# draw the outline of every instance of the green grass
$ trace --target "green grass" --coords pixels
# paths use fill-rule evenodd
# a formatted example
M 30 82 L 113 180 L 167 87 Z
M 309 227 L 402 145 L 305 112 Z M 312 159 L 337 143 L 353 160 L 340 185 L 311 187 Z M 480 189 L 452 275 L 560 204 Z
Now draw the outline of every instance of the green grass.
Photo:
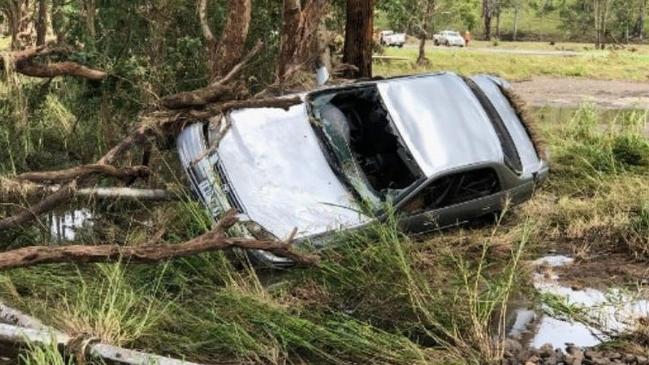
M 385 49 L 385 56 L 408 57 L 409 61 L 396 60 L 392 61 L 375 61 L 374 71 L 375 75 L 391 76 L 395 75 L 437 71 L 452 71 L 464 74 L 489 73 L 498 75 L 511 80 L 528 79 L 533 76 L 576 77 L 598 79 L 646 81 L 649 77 L 649 52 L 644 48 L 639 52 L 621 51 L 584 51 L 574 57 L 565 57 L 541 55 L 528 55 L 495 53 L 469 49 L 442 49 L 429 45 L 427 49 L 426 57 L 430 60 L 430 64 L 423 66 L 414 65 L 419 51 L 415 48 L 405 47 L 401 49 L 389 48 Z M 545 49 L 538 45 L 536 49 Z

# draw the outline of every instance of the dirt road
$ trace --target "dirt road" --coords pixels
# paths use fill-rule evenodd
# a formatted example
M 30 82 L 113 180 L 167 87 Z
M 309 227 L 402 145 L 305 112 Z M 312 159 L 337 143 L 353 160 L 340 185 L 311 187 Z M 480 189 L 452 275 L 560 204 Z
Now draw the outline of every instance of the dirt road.
M 642 82 L 611 80 L 599 80 L 543 77 L 536 77 L 525 81 L 514 82 L 513 86 L 518 93 L 533 106 L 572 107 L 576 107 L 585 103 L 592 103 L 602 108 L 611 109 L 649 109 L 649 82 Z
M 489 53 L 505 54 L 522 55 L 543 56 L 572 57 L 578 56 L 581 53 L 574 51 L 555 50 L 533 49 L 518 49 L 502 47 L 470 47 L 464 48 L 440 46 L 435 46 L 427 44 L 426 50 L 431 50 L 435 52 L 454 51 L 465 51 Z M 408 43 L 403 46 L 406 48 L 418 48 L 420 44 Z

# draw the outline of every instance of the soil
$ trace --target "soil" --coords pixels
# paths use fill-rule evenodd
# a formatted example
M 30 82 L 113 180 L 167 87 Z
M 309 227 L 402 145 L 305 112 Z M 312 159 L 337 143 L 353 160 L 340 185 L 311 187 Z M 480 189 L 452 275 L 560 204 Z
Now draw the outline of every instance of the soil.
M 643 82 L 612 80 L 602 80 L 567 78 L 536 77 L 531 79 L 512 83 L 514 88 L 530 105 L 538 107 L 543 106 L 560 107 L 564 108 L 577 107 L 584 103 L 591 103 L 606 109 L 644 109 L 649 108 L 649 82 Z
M 576 289 L 587 287 L 601 290 L 612 287 L 620 287 L 628 286 L 633 287 L 649 285 L 649 268 L 645 262 L 635 260 L 627 254 L 620 254 L 605 253 L 577 260 L 574 265 L 568 265 L 554 269 L 559 274 L 561 283 Z

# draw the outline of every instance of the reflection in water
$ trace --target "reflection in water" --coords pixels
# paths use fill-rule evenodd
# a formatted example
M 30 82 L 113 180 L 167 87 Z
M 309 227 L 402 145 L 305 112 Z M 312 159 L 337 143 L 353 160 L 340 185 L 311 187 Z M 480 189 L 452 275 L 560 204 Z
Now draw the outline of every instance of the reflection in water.
M 579 347 L 590 347 L 600 343 L 608 337 L 602 332 L 611 333 L 620 333 L 632 328 L 638 319 L 649 316 L 649 301 L 644 299 L 638 299 L 618 289 L 612 289 L 605 292 L 590 288 L 575 290 L 560 283 L 559 276 L 549 271 L 535 273 L 533 278 L 534 288 L 541 294 L 549 294 L 564 298 L 567 304 L 584 309 L 590 321 L 597 323 L 597 328 L 582 323 L 574 322 L 552 317 L 540 311 L 528 308 L 520 308 L 514 309 L 515 320 L 509 331 L 509 336 L 521 340 L 523 344 L 537 348 L 547 343 L 551 344 L 556 348 L 562 348 L 567 343 L 571 343 Z M 532 263 L 537 268 L 543 267 L 550 268 L 573 264 L 573 258 L 558 255 L 545 257 Z
M 49 227 L 52 238 L 58 242 L 69 241 L 75 240 L 77 230 L 83 227 L 92 227 L 93 224 L 91 211 L 87 209 L 81 209 L 60 213 L 54 213 L 49 216 Z

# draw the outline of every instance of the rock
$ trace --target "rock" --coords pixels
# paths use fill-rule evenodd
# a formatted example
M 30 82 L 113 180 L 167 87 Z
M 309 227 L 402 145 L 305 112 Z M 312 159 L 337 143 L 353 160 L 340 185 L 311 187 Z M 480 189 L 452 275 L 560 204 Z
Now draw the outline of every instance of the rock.
M 622 354 L 618 352 L 613 352 L 609 354 L 608 355 L 607 357 L 612 360 L 622 359 Z
M 526 362 L 526 364 L 536 364 L 540 362 L 541 360 L 542 359 L 535 355 L 532 355 Z
M 637 357 L 636 355 L 636 363 L 639 365 L 649 365 L 649 360 L 647 357 L 638 355 Z
M 508 352 L 514 356 L 511 357 L 515 357 L 517 353 L 518 354 L 523 351 L 523 346 L 519 343 L 521 342 L 511 339 L 506 339 L 504 344 L 505 352 Z
M 539 353 L 542 358 L 547 358 L 553 355 L 554 353 L 554 349 L 552 345 L 548 343 L 546 343 L 539 348 Z
M 624 358 L 624 362 L 628 364 L 630 364 L 636 361 L 636 357 L 634 355 L 630 354 L 626 354 Z
M 591 350 L 587 350 L 584 352 L 584 356 L 588 359 L 592 359 L 591 360 L 595 357 L 598 357 L 598 355 L 595 351 Z

